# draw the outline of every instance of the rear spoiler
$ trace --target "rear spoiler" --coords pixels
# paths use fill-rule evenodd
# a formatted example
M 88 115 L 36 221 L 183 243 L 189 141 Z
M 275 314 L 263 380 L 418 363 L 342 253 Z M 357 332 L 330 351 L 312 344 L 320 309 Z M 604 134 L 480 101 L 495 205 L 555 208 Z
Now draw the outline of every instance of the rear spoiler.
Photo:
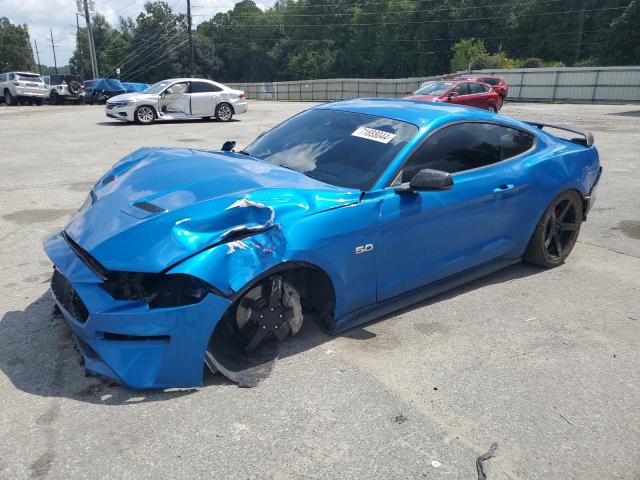
M 538 128 L 542 129 L 546 127 L 570 132 L 575 133 L 579 135 L 584 138 L 576 139 L 570 139 L 574 143 L 578 143 L 585 146 L 589 147 L 594 144 L 594 139 L 593 135 L 590 131 L 571 126 L 560 124 L 551 124 L 536 122 L 525 121 L 523 122 Z

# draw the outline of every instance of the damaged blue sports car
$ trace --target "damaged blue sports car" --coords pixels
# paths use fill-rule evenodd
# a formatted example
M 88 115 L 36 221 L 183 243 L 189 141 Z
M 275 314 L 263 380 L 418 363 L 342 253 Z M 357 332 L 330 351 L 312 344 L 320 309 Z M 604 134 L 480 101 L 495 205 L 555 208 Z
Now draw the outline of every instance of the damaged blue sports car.
M 45 250 L 55 265 L 51 287 L 57 306 L 71 327 L 87 369 L 133 388 L 187 387 L 201 385 L 206 368 L 220 372 L 241 385 L 252 386 L 265 377 L 277 355 L 279 342 L 299 332 L 305 319 L 315 318 L 331 334 L 342 331 L 524 259 L 541 267 L 556 267 L 568 257 L 593 201 L 601 169 L 591 133 L 573 127 L 527 123 L 472 108 L 404 100 L 366 99 L 318 105 L 283 122 L 239 152 L 230 141 L 219 151 L 167 148 L 142 148 L 123 158 L 94 185 L 84 204 L 64 229 L 45 240 Z

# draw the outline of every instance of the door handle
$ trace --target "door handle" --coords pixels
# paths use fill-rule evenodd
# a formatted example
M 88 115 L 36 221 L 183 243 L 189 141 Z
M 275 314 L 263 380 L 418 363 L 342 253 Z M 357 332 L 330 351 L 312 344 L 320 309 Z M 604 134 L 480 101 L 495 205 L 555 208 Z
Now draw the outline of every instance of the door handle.
M 514 184 L 503 184 L 493 190 L 493 193 L 497 196 L 501 196 L 501 195 L 514 189 Z

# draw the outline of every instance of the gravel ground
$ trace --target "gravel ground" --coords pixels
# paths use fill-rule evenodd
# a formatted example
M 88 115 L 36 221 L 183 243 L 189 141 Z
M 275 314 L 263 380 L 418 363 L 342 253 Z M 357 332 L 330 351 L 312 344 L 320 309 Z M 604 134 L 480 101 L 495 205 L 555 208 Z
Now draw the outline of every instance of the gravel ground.
M 547 271 L 519 264 L 366 326 L 333 338 L 306 324 L 302 334 L 289 342 L 271 377 L 256 389 L 242 389 L 213 374 L 201 389 L 137 393 L 83 374 L 65 323 L 51 316 L 53 304 L 47 289 L 52 267 L 41 248 L 42 237 L 64 225 L 70 213 L 79 207 L 92 183 L 121 156 L 142 145 L 217 148 L 229 138 L 241 144 L 311 104 L 252 102 L 250 111 L 229 124 L 201 121 L 139 127 L 107 120 L 102 107 L 0 107 L 0 478 L 101 479 L 192 478 L 257 479 L 367 479 L 476 478 L 475 459 L 497 441 L 497 455 L 486 462 L 488 479 L 640 479 L 640 289 L 640 106 L 507 104 L 502 113 L 515 117 L 582 126 L 594 131 L 604 170 L 598 201 L 566 265 Z

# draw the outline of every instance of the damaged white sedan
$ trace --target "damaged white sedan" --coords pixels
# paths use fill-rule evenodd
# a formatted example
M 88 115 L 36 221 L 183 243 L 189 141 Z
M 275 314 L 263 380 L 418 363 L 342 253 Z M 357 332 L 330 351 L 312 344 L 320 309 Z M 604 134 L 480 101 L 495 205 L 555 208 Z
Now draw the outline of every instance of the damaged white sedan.
M 249 106 L 243 91 L 230 88 L 222 84 L 210 80 L 190 78 L 179 78 L 163 80 L 153 85 L 143 92 L 136 92 L 119 95 L 111 98 L 106 102 L 105 111 L 108 117 L 124 121 L 135 122 L 139 124 L 148 125 L 160 120 L 175 120 L 201 118 L 206 119 L 214 118 L 219 121 L 226 122 L 230 121 L 234 115 L 245 113 Z

